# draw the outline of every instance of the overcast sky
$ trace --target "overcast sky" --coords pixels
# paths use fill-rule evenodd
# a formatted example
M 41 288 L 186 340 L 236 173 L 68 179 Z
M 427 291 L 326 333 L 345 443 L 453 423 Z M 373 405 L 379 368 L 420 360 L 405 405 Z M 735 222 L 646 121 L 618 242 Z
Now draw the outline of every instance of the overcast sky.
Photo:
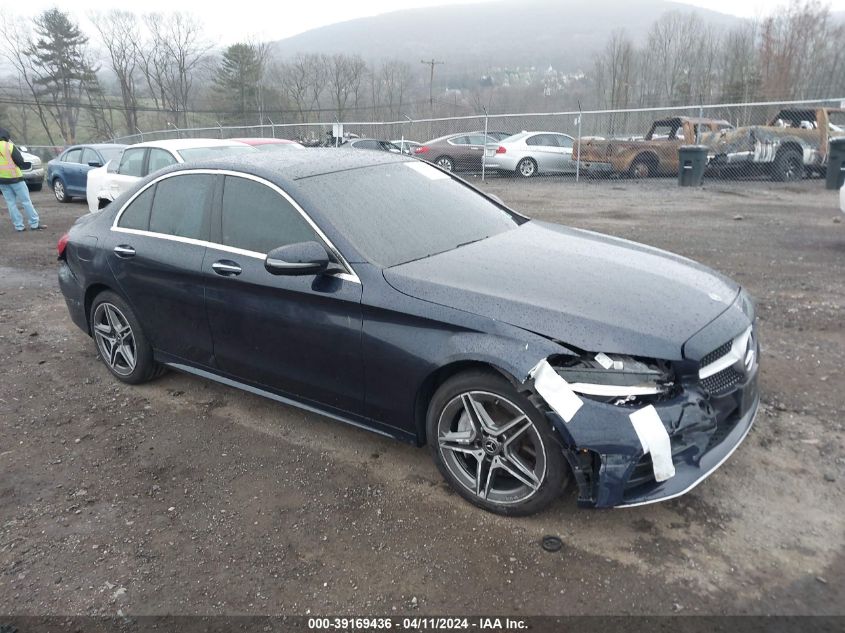
M 71 12 L 82 20 L 88 12 L 106 10 L 117 7 L 140 11 L 187 11 L 202 16 L 210 39 L 227 44 L 249 37 L 274 40 L 290 36 L 323 25 L 408 8 L 454 4 L 478 3 L 486 0 L 350 0 L 307 0 L 303 2 L 272 2 L 253 0 L 236 0 L 234 4 L 204 0 L 144 0 L 143 4 L 119 2 L 115 0 L 73 0 Z M 745 17 L 752 17 L 767 13 L 773 6 L 783 2 L 759 0 L 675 0 L 685 3 Z M 26 14 L 30 16 L 43 9 L 58 5 L 67 10 L 67 5 L 53 0 L 28 0 L 22 4 L 14 6 L 20 12 L 25 6 Z M 829 4 L 833 10 L 845 10 L 845 0 L 831 0 Z

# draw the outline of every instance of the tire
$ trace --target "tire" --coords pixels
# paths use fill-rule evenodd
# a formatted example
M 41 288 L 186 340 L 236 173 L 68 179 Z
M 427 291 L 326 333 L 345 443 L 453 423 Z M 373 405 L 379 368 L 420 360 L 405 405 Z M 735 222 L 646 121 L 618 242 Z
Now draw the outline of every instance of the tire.
M 139 384 L 153 379 L 164 373 L 165 367 L 154 361 L 152 349 L 142 330 L 140 323 L 132 310 L 122 298 L 113 292 L 105 291 L 96 296 L 92 304 L 88 319 L 99 357 L 114 376 L 123 382 L 130 384 Z
M 772 166 L 772 180 L 782 182 L 796 182 L 803 179 L 805 170 L 803 162 L 803 155 L 797 150 L 789 148 L 779 151 Z
M 457 493 L 472 504 L 494 513 L 509 516 L 525 516 L 541 511 L 558 498 L 570 476 L 559 439 L 546 419 L 525 396 L 517 392 L 510 382 L 494 371 L 473 370 L 451 377 L 439 387 L 430 401 L 426 420 L 428 443 L 433 458 L 441 474 Z
M 638 157 L 632 162 L 628 172 L 629 177 L 637 179 L 648 178 L 656 174 L 657 169 L 654 160 L 644 156 Z
M 454 161 L 451 157 L 447 156 L 440 156 L 433 162 L 438 166 L 447 171 L 454 171 L 455 165 Z
M 529 178 L 538 175 L 538 167 L 536 161 L 530 157 L 526 157 L 519 162 L 515 171 L 515 174 L 524 178 Z
M 52 182 L 52 187 L 56 198 L 58 202 L 63 203 L 67 203 L 72 200 L 71 196 L 67 195 L 66 188 L 64 181 L 60 177 L 56 177 Z

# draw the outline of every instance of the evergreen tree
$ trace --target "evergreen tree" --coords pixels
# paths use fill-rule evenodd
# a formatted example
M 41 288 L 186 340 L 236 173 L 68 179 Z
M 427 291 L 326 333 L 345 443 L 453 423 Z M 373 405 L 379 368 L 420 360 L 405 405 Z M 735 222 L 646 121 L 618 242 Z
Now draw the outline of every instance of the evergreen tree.
M 227 108 L 236 113 L 239 122 L 246 123 L 250 118 L 249 114 L 261 110 L 260 86 L 263 74 L 266 55 L 266 50 L 265 46 L 248 43 L 237 43 L 228 47 L 224 53 L 215 75 L 214 81 L 220 92 L 220 100 Z
M 37 74 L 34 79 L 34 86 L 39 99 L 55 121 L 65 142 L 74 143 L 82 98 L 101 93 L 95 71 L 88 61 L 87 52 L 88 39 L 66 13 L 54 8 L 46 10 L 34 18 L 35 39 L 25 52 Z

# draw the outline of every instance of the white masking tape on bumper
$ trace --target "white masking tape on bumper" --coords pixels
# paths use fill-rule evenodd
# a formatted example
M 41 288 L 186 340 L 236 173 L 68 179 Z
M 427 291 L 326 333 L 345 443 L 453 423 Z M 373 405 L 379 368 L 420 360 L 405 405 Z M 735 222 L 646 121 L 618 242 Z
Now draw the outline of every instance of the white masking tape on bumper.
M 573 392 L 569 385 L 553 368 L 544 358 L 529 372 L 529 378 L 534 378 L 534 386 L 537 392 L 555 412 L 559 414 L 566 422 L 570 422 L 584 402 Z
M 670 438 L 656 410 L 651 404 L 631 414 L 629 417 L 643 448 L 645 454 L 651 454 L 652 458 L 654 477 L 657 482 L 665 481 L 675 475 L 675 470 L 672 458 Z

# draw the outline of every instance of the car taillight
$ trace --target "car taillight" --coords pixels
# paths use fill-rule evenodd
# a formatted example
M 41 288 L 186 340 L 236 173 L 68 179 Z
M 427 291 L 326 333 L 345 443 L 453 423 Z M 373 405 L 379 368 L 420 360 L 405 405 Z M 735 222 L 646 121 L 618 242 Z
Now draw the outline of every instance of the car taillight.
M 506 148 L 503 146 L 499 146 L 496 150 L 495 154 L 505 154 L 506 152 Z
M 420 146 L 414 150 L 416 154 L 422 154 L 426 153 L 430 151 L 430 148 L 427 146 Z
M 57 250 L 59 259 L 64 258 L 66 249 L 69 239 L 69 233 L 65 233 L 59 240 L 57 244 Z

